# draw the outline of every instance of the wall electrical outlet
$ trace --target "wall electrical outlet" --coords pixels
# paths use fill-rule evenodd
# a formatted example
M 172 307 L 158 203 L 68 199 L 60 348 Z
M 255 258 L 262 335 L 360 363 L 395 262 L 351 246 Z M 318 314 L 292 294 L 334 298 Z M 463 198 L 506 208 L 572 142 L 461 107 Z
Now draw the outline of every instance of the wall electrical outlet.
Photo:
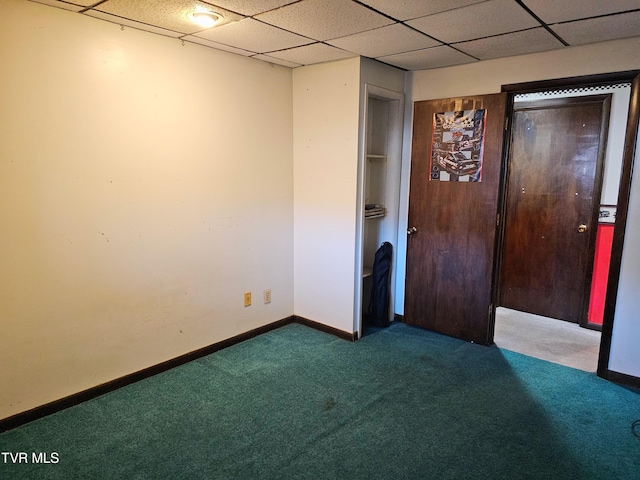
M 252 306 L 251 305 L 252 301 L 251 300 L 251 292 L 248 292 L 244 293 L 244 307 Z
M 271 303 L 271 289 L 268 289 L 264 290 L 264 304 L 268 304 Z

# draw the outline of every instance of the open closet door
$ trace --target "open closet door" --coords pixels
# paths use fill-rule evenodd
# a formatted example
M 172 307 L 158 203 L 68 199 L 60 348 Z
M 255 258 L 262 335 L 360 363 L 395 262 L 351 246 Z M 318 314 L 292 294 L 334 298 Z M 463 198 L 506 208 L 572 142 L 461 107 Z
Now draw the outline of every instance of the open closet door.
M 491 344 L 493 340 L 493 304 L 495 243 L 497 239 L 497 224 L 506 102 L 506 93 L 415 102 L 414 116 L 409 207 L 404 321 L 409 324 L 481 344 Z

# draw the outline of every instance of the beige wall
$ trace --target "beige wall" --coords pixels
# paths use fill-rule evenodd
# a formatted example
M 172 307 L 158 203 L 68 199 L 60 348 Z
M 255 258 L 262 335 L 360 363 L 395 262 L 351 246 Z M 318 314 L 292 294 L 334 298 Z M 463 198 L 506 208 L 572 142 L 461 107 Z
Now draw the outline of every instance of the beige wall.
M 298 68 L 293 73 L 294 117 L 294 250 L 295 310 L 296 314 L 347 332 L 353 331 L 355 243 L 360 87 L 360 58 L 355 58 Z
M 637 53 L 640 46 L 640 38 L 629 39 L 567 48 L 553 51 L 491 60 L 453 67 L 412 72 L 408 79 L 412 94 L 413 101 L 448 97 L 452 96 L 494 93 L 500 92 L 501 86 L 511 84 L 592 74 L 631 70 L 640 68 L 640 57 Z
M 293 314 L 292 73 L 289 69 L 138 31 L 22 0 L 0 0 L 0 138 L 0 253 L 3 262 L 0 271 L 0 419 L 46 403 Z M 253 307 L 243 308 L 244 291 L 253 291 Z M 272 304 L 263 305 L 262 290 L 272 288 Z
M 362 182 L 363 117 L 365 96 L 365 84 L 401 92 L 404 87 L 404 72 L 365 58 L 354 58 L 298 68 L 293 71 L 294 113 L 294 306 L 296 314 L 349 333 L 359 329 L 361 286 L 361 251 L 357 245 L 360 240 L 362 225 L 362 214 L 358 215 L 359 197 L 362 193 L 358 185 Z

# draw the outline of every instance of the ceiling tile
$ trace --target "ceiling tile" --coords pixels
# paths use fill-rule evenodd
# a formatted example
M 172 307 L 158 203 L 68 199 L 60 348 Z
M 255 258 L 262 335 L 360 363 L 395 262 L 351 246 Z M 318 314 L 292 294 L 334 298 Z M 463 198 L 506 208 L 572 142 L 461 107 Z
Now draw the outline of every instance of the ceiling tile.
M 212 0 L 209 2 L 223 8 L 243 15 L 250 16 L 269 11 L 298 1 L 299 0 Z
M 349 51 L 372 58 L 431 47 L 441 44 L 429 37 L 399 23 L 328 41 L 327 43 Z
M 358 56 L 354 54 L 322 43 L 315 43 L 310 45 L 274 52 L 269 53 L 269 56 L 302 65 L 307 65 L 348 58 Z
M 394 23 L 392 20 L 350 0 L 304 0 L 254 17 L 270 24 L 322 41 L 349 35 Z
M 513 0 L 490 0 L 485 2 L 413 20 L 406 22 L 411 26 L 445 43 L 451 43 L 480 38 L 540 26 L 538 22 Z
M 164 29 L 147 24 L 108 14 L 94 10 L 88 10 L 83 14 L 96 18 L 120 25 L 126 26 L 145 31 L 172 37 L 181 37 L 183 33 L 170 30 Z
M 475 59 L 448 46 L 438 46 L 432 48 L 394 55 L 379 57 L 377 59 L 383 62 L 408 70 L 419 70 L 436 68 L 456 65 L 474 62 Z
M 571 45 L 575 45 L 591 43 L 616 39 L 636 36 L 640 35 L 640 11 L 590 19 L 551 25 L 551 28 L 562 38 Z
M 263 53 L 290 48 L 312 43 L 312 40 L 258 21 L 251 18 L 248 18 L 241 21 L 197 33 L 196 36 L 216 42 L 259 53 Z
M 291 68 L 295 68 L 303 65 L 300 64 L 283 60 L 263 54 L 259 54 L 252 57 L 263 61 L 280 65 Z
M 524 4 L 547 24 L 586 18 L 636 9 L 640 9 L 640 0 L 573 0 L 569 1 L 565 0 L 561 1 L 537 0 L 524 0 Z
M 562 48 L 563 44 L 543 28 L 539 27 L 533 29 L 464 42 L 455 44 L 455 47 L 468 54 L 483 60 L 537 52 L 560 48 Z
M 184 39 L 183 40 L 221 50 L 245 56 L 251 56 L 255 54 L 255 52 L 253 52 L 233 47 L 215 42 L 204 39 L 193 35 L 188 35 L 181 38 Z
M 71 11 L 78 12 L 82 10 L 86 7 L 80 5 L 70 4 L 65 2 L 53 0 L 29 0 L 33 2 L 56 7 Z
M 212 10 L 223 15 L 224 19 L 221 25 L 240 20 L 242 16 L 219 8 L 215 8 L 209 3 L 191 0 L 164 0 L 160 2 L 156 0 L 109 0 L 96 6 L 95 10 L 166 29 L 187 34 L 191 34 L 202 31 L 202 27 L 188 19 L 187 14 L 196 10 L 197 7 Z
M 364 0 L 360 3 L 363 3 L 398 20 L 407 20 L 434 14 L 453 9 L 478 3 L 484 2 L 486 0 L 433 0 L 429 1 L 421 0 L 397 0 L 393 1 L 385 0 Z

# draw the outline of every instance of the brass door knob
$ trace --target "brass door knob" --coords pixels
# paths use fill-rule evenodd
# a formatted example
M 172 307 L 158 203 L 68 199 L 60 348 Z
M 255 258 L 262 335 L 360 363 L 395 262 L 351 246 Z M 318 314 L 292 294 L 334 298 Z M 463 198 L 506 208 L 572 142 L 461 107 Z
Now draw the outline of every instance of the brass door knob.
M 587 229 L 588 228 L 587 225 L 584 224 L 580 224 L 577 229 L 579 233 L 584 233 Z

